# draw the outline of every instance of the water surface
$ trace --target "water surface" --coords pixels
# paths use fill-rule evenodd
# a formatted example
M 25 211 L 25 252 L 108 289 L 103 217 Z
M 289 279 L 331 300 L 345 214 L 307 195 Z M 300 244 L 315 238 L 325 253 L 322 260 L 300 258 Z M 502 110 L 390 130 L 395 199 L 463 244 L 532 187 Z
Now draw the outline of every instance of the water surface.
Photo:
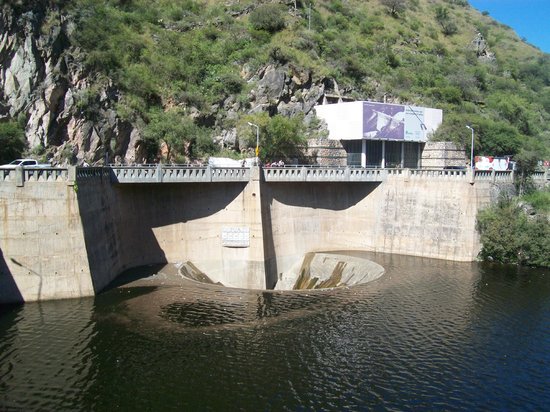
M 399 256 L 365 254 L 386 268 L 386 274 L 372 283 L 342 289 L 308 292 L 267 292 L 230 289 L 159 276 L 114 288 L 95 298 L 30 304 L 0 309 L 0 410 L 294 410 L 548 410 L 550 403 L 550 271 L 495 265 L 468 264 Z

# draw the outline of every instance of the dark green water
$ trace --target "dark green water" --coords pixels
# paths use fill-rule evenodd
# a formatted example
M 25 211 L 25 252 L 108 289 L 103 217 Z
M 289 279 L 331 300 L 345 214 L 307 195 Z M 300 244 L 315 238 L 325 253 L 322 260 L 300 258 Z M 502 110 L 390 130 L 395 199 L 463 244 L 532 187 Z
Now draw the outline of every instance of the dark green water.
M 550 410 L 550 271 L 490 265 L 466 264 L 398 256 L 369 255 L 388 270 L 385 276 L 371 283 L 346 289 L 303 293 L 272 293 L 225 289 L 193 283 L 164 282 L 158 275 L 155 280 L 145 279 L 131 286 L 112 289 L 95 298 L 33 304 L 0 310 L 0 410 L 293 410 Z

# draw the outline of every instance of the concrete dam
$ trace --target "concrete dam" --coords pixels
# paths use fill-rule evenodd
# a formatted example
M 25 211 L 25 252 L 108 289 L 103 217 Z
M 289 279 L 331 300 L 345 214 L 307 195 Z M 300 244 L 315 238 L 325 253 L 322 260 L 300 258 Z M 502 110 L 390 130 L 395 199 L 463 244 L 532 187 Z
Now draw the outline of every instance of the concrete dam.
M 0 176 L 0 303 L 67 298 L 94 295 L 103 289 L 122 272 L 132 267 L 167 262 L 189 262 L 216 282 L 234 288 L 273 289 L 280 278 L 308 253 L 344 250 L 362 250 L 461 261 L 474 261 L 481 247 L 475 227 L 477 211 L 495 199 L 500 186 L 511 185 L 511 175 L 506 172 L 473 173 L 459 170 L 372 170 L 357 168 L 238 168 L 212 169 L 208 167 L 184 168 L 160 166 L 134 167 L 2 170 Z

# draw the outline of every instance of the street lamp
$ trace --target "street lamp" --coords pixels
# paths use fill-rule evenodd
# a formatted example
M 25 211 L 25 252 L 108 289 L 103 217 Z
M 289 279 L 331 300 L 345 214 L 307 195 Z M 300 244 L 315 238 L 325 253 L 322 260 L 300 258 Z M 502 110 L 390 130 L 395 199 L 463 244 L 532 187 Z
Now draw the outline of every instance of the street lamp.
M 247 122 L 249 126 L 255 127 L 256 129 L 256 147 L 255 151 L 256 159 L 256 164 L 260 163 L 259 162 L 258 160 L 259 154 L 259 126 L 250 122 Z
M 470 158 L 472 171 L 474 168 L 474 130 L 471 126 L 467 125 L 466 126 L 470 131 L 471 129 L 471 156 Z

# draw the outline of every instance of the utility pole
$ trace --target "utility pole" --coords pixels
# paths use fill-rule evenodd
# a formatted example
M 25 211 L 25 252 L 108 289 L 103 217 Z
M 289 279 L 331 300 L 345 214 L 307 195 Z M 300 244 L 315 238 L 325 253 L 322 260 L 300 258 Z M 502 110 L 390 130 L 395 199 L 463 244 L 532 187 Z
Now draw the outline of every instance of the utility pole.
M 256 147 L 255 151 L 256 159 L 256 165 L 260 164 L 259 163 L 259 126 L 250 122 L 248 122 L 248 125 L 256 128 Z
M 473 173 L 475 167 L 474 162 L 474 130 L 471 126 L 467 125 L 466 126 L 470 131 L 471 129 L 471 157 L 470 155 L 471 167 Z

